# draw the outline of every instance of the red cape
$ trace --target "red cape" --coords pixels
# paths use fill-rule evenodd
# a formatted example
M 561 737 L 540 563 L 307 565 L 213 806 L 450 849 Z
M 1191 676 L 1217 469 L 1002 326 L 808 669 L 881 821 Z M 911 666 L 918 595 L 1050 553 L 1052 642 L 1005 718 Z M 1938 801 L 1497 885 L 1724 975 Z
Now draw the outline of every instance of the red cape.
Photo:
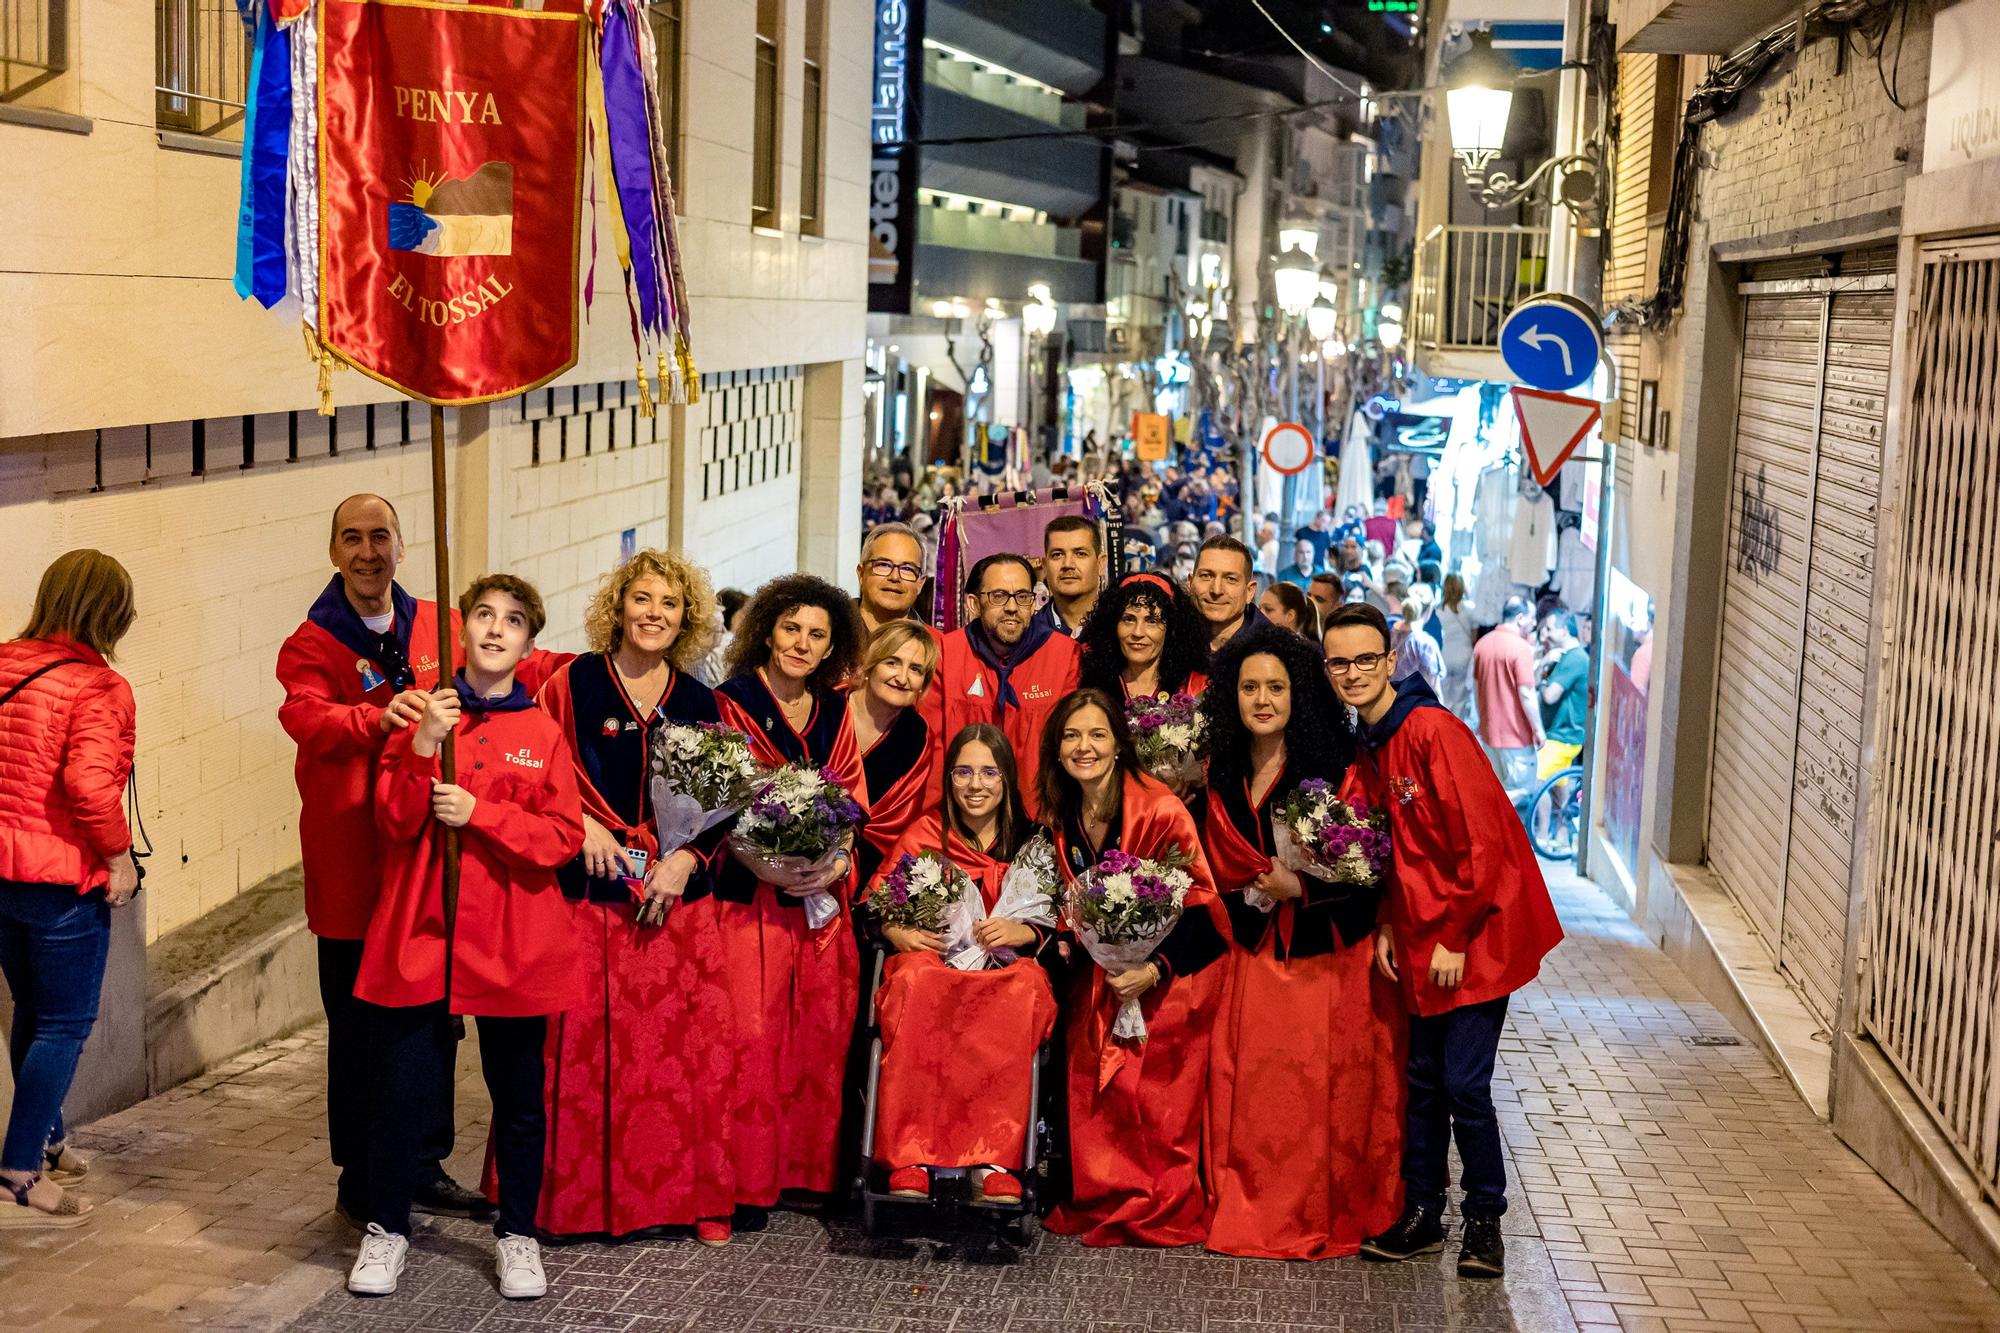
M 1009 681 L 1020 702 L 1003 706 L 996 673 L 977 658 L 962 627 L 942 637 L 939 644 L 939 668 L 919 705 L 945 747 L 963 727 L 977 722 L 998 725 L 1015 752 L 1020 787 L 1033 814 L 1038 779 L 1042 730 L 1059 700 L 1077 687 L 1080 668 L 1079 648 L 1066 634 L 1050 634 L 1033 655 L 1012 670 Z M 933 800 L 941 799 L 941 789 L 934 785 L 929 792 Z

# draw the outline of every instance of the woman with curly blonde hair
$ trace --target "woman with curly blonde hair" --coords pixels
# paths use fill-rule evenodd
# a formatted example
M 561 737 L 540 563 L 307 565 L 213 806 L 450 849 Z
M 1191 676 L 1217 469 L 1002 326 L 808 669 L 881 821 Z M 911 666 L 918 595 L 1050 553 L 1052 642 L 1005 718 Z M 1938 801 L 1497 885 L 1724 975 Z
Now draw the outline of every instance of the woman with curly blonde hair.
M 705 655 L 714 632 L 715 595 L 706 572 L 677 553 L 644 549 L 612 571 L 589 604 L 584 621 L 592 651 L 569 662 L 541 689 L 537 700 L 569 736 L 584 804 L 585 842 L 581 855 L 560 873 L 566 894 L 579 900 L 579 928 L 586 934 L 587 1004 L 551 1020 L 548 1053 L 546 1166 L 538 1222 L 551 1235 L 617 1238 L 663 1225 L 692 1226 L 703 1243 L 724 1244 L 737 1192 L 727 1138 L 735 1093 L 735 1031 L 725 982 L 713 874 L 727 828 L 719 825 L 682 850 L 660 858 L 649 789 L 651 738 L 665 724 L 722 724 L 718 697 L 687 670 Z M 664 912 L 664 925 L 640 925 L 640 916 Z

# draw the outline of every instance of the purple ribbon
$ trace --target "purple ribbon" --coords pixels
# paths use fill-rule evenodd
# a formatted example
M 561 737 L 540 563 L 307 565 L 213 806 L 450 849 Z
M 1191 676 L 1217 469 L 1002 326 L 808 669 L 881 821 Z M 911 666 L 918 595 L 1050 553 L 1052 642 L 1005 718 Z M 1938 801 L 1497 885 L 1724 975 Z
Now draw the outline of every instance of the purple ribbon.
M 637 37 L 625 2 L 616 0 L 604 7 L 600 48 L 602 79 L 613 177 L 623 213 L 643 327 L 650 332 L 662 331 L 666 323 L 661 282 L 654 178 L 651 148 L 651 125 L 645 81 L 638 57 Z

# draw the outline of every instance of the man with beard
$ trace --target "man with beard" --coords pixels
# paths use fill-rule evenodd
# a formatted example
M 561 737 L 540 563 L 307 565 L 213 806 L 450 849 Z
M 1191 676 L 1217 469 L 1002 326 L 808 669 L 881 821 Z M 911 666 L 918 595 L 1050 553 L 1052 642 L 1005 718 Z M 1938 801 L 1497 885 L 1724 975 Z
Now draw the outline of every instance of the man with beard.
M 860 593 L 857 602 L 868 635 L 887 623 L 903 619 L 923 620 L 922 608 L 914 607 L 925 578 L 923 545 L 914 530 L 901 522 L 880 524 L 869 531 L 864 539 L 856 572 Z
M 965 726 L 980 722 L 999 726 L 1016 752 L 1022 793 L 1037 791 L 1041 732 L 1058 701 L 1079 684 L 1079 651 L 1070 636 L 1056 632 L 1034 615 L 1034 578 L 1029 562 L 1017 554 L 1001 553 L 981 558 L 968 573 L 965 590 L 975 616 L 962 628 L 942 637 L 938 670 L 919 706 L 935 735 L 952 738 Z
M 1097 526 L 1093 520 L 1079 515 L 1065 515 L 1051 520 L 1044 529 L 1043 578 L 1051 597 L 1035 618 L 1046 625 L 1053 631 L 1075 638 L 1097 601 L 1104 561 Z
M 1257 625 L 1268 623 L 1253 604 L 1258 591 L 1251 552 L 1241 541 L 1227 535 L 1211 537 L 1200 545 L 1192 575 L 1188 580 L 1190 590 L 1210 632 L 1210 651 L 1215 653 L 1234 638 L 1248 633 Z

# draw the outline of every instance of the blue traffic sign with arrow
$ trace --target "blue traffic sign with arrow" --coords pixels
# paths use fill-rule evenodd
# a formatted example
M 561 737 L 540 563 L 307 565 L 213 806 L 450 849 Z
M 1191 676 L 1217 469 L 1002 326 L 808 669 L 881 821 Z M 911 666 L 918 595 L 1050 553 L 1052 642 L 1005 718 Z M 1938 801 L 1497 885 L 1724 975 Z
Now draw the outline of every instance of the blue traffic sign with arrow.
M 1594 374 L 1602 352 L 1602 333 L 1596 312 L 1580 299 L 1560 293 L 1541 293 L 1520 303 L 1507 315 L 1500 330 L 1500 349 L 1507 368 L 1526 386 L 1557 392 L 1567 391 L 1588 382 Z

